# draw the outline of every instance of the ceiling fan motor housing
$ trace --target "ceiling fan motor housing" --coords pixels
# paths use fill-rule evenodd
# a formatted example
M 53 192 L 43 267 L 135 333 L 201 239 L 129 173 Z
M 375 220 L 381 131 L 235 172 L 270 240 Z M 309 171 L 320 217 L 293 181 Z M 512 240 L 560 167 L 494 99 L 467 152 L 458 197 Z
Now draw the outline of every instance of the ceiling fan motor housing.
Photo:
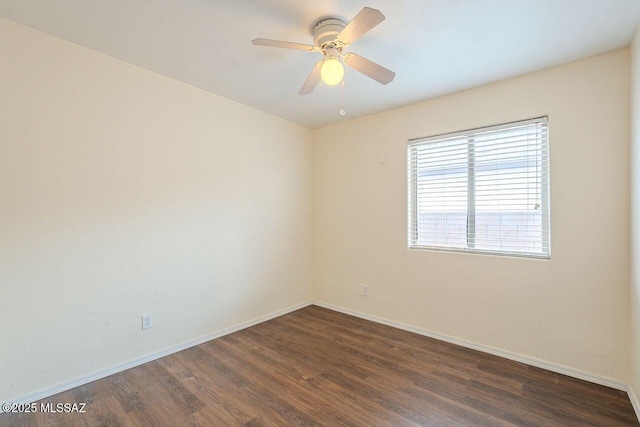
M 323 48 L 327 44 L 335 42 L 337 35 L 346 27 L 346 23 L 339 19 L 335 18 L 330 18 L 319 21 L 314 27 L 313 31 L 314 41 L 314 45 Z

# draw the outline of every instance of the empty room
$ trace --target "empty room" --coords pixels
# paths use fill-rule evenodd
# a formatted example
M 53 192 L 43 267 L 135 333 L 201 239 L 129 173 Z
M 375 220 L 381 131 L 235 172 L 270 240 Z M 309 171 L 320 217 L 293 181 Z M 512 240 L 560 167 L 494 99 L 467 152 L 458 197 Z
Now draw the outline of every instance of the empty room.
M 0 426 L 640 426 L 640 0 L 335 0 L 0 0 Z

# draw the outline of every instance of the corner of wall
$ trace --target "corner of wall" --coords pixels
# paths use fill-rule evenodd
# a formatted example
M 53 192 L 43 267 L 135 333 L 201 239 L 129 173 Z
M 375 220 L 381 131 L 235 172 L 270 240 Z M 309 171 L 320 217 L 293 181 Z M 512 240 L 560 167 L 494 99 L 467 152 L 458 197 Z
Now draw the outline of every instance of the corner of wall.
M 630 256 L 630 271 L 631 269 L 629 294 L 630 306 L 630 384 L 628 388 L 628 393 L 637 415 L 640 420 L 640 404 L 634 391 L 640 391 L 640 26 L 636 32 L 634 39 L 631 45 L 631 68 L 630 72 L 631 84 L 631 106 L 630 110 L 631 132 L 630 148 L 631 152 L 631 190 L 630 217 L 631 221 Z

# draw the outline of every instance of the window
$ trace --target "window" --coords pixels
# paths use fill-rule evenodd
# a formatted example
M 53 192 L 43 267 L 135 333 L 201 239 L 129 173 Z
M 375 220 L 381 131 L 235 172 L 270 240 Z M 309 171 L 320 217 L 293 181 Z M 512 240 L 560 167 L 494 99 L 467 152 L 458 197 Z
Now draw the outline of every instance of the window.
M 546 258 L 550 257 L 549 232 L 548 125 L 547 117 L 408 141 L 408 215 L 409 219 L 408 244 L 411 249 L 433 249 Z

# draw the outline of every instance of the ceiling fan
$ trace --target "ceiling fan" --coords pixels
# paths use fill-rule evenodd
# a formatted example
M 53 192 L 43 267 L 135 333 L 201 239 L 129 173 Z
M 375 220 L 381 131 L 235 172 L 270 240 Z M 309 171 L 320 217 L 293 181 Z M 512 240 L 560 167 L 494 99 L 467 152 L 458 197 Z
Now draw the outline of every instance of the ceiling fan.
M 361 56 L 351 53 L 343 54 L 342 50 L 361 37 L 385 19 L 384 15 L 377 9 L 365 7 L 347 24 L 342 20 L 335 18 L 323 19 L 315 25 L 313 31 L 314 41 L 313 45 L 259 38 L 251 42 L 256 45 L 304 50 L 310 52 L 319 52 L 323 53 L 323 59 L 316 64 L 299 91 L 300 96 L 312 93 L 320 80 L 329 85 L 335 85 L 343 81 L 344 69 L 338 58 L 342 58 L 344 64 L 385 85 L 391 82 L 395 76 L 394 72 Z

